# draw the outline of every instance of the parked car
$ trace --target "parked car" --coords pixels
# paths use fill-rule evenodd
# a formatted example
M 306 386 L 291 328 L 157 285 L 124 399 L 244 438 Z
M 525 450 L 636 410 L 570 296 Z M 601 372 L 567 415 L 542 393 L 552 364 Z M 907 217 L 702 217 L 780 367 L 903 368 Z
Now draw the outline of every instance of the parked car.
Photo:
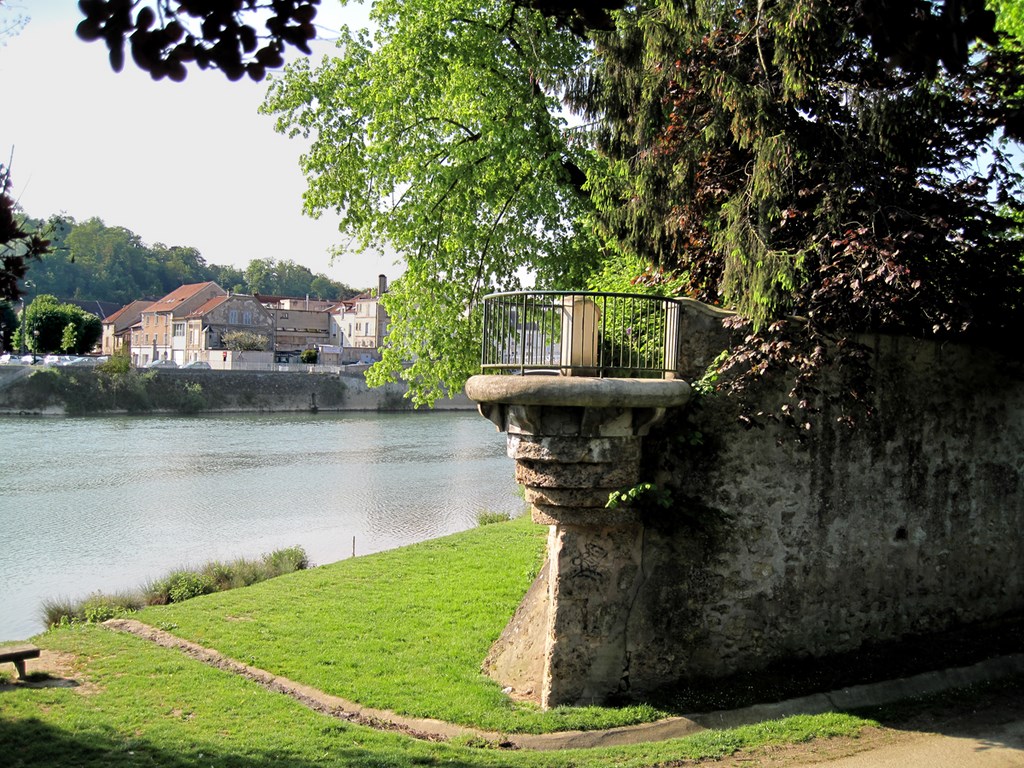
M 145 365 L 145 368 L 178 368 L 178 366 L 172 359 L 158 359 L 150 362 Z
M 88 357 L 72 357 L 60 363 L 63 366 L 89 366 L 96 365 L 98 361 L 98 358 Z
M 61 357 L 57 355 L 49 354 L 42 358 L 42 363 L 46 365 L 58 365 L 61 361 Z
M 186 369 L 201 369 L 208 370 L 212 368 L 208 362 L 199 360 L 194 360 L 196 361 L 191 361 L 181 366 L 181 368 Z

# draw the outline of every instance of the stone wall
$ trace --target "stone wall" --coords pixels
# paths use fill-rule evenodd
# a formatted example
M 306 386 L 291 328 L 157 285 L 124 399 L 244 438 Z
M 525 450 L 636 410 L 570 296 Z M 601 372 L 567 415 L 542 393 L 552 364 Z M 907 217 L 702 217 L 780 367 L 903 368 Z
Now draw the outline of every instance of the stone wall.
M 986 350 L 884 337 L 864 339 L 872 348 L 876 415 L 852 430 L 839 424 L 827 409 L 802 440 L 790 428 L 774 425 L 749 430 L 739 423 L 736 403 L 712 396 L 671 419 L 644 446 L 649 470 L 673 495 L 670 509 L 647 512 L 642 555 L 643 580 L 629 616 L 627 655 L 633 690 L 648 690 L 668 680 L 714 676 L 761 667 L 776 659 L 836 654 L 873 642 L 932 632 L 1024 610 L 1024 376 L 1021 365 Z M 701 346 L 698 369 L 729 343 L 712 312 L 689 313 L 693 343 Z M 785 381 L 757 393 L 765 408 L 781 402 Z
M 763 427 L 744 427 L 736 397 L 702 396 L 674 410 L 643 439 L 640 481 L 654 481 L 660 493 L 650 503 L 632 506 L 633 524 L 618 509 L 590 509 L 587 517 L 547 513 L 534 497 L 534 520 L 551 523 L 546 569 L 485 661 L 485 670 L 519 696 L 549 706 L 636 696 L 677 681 L 701 681 L 764 668 L 776 662 L 835 655 L 913 636 L 924 637 L 1024 611 L 1024 371 L 1021 363 L 986 350 L 878 336 L 862 340 L 869 348 L 875 413 L 851 430 L 826 407 L 806 432 L 765 420 Z M 693 303 L 684 312 L 684 378 L 694 382 L 733 340 L 723 325 L 724 313 Z M 490 419 L 503 412 L 511 456 L 519 457 L 513 406 L 487 394 L 482 383 L 468 388 Z M 782 379 L 745 394 L 749 411 L 777 411 L 790 385 Z M 580 398 L 566 412 L 588 413 L 586 398 Z
M 129 372 L 123 375 L 105 375 L 92 368 L 27 368 L 23 366 L 0 366 L 0 414 L 18 414 L 77 415 L 128 412 L 171 412 L 188 413 L 369 410 L 400 410 L 411 408 L 404 383 L 396 383 L 369 389 L 362 374 L 347 376 L 308 373 L 195 370 L 173 369 Z M 452 399 L 438 401 L 436 407 L 443 409 L 470 409 L 475 406 L 460 394 Z

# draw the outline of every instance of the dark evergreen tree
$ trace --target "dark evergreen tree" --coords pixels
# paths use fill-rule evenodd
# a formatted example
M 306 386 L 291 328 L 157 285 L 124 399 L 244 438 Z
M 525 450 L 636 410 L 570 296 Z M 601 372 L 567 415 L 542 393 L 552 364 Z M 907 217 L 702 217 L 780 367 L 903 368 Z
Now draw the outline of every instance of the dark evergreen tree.
M 994 37 L 991 17 L 974 3 L 757 1 L 725 3 L 655 0 L 618 14 L 613 31 L 595 33 L 597 68 L 575 83 L 573 99 L 600 127 L 595 137 L 607 163 L 590 181 L 605 236 L 680 279 L 686 294 L 735 308 L 751 322 L 747 343 L 726 363 L 745 380 L 779 361 L 799 369 L 794 397 L 807 407 L 807 378 L 852 332 L 875 331 L 996 340 L 1012 332 L 1019 317 L 1022 283 L 1020 250 L 1008 233 L 1017 227 L 1011 212 L 1020 208 L 1021 180 L 1005 141 L 1021 138 L 1021 50 Z M 910 41 L 901 48 L 893 30 L 875 26 L 864 9 L 892 9 L 894 21 L 909 16 L 938 41 L 955 25 L 976 47 L 936 45 L 926 56 Z

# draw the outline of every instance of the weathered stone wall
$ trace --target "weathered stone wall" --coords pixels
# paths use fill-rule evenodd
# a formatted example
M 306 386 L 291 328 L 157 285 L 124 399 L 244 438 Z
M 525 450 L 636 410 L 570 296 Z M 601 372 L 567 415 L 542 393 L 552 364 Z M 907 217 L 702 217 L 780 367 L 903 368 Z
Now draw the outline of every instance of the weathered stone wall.
M 648 513 L 642 546 L 643 582 L 631 607 L 626 648 L 632 691 L 649 690 L 670 680 L 722 675 L 763 666 L 776 659 L 828 655 L 911 634 L 930 633 L 1024 609 L 1024 375 L 1020 364 L 985 350 L 883 337 L 864 340 L 872 347 L 876 414 L 851 431 L 826 410 L 801 440 L 787 427 L 743 428 L 735 403 L 712 396 L 671 419 L 643 446 L 658 483 L 673 490 L 672 508 Z M 729 343 L 714 313 L 689 311 L 692 378 Z M 781 402 L 785 381 L 757 394 L 766 408 Z

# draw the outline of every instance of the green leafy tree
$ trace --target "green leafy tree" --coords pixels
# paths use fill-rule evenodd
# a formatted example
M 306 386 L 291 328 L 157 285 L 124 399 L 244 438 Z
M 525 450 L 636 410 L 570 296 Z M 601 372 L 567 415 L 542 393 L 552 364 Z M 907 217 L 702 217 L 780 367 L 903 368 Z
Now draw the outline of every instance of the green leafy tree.
M 276 287 L 277 277 L 275 269 L 275 261 L 271 259 L 251 259 L 244 271 L 244 276 L 247 289 L 251 294 L 273 294 Z
M 70 352 L 76 347 L 77 339 L 77 330 L 76 326 L 73 322 L 69 322 L 64 329 L 61 340 L 61 351 L 66 352 Z
M 221 340 L 224 347 L 230 350 L 239 351 L 264 351 L 268 349 L 268 338 L 263 335 L 247 331 L 230 331 L 223 334 Z
M 79 354 L 89 353 L 96 345 L 102 334 L 102 324 L 99 318 L 71 304 L 61 303 L 52 295 L 40 294 L 26 308 L 19 331 L 25 339 L 25 346 L 35 354 L 44 354 L 64 351 Z M 68 346 L 64 345 L 73 335 L 73 343 Z
M 376 384 L 397 376 L 409 381 L 417 405 L 458 387 L 475 370 L 478 329 L 475 308 L 483 292 L 518 287 L 520 270 L 532 270 L 538 285 L 579 286 L 595 262 L 598 249 L 584 222 L 591 208 L 581 189 L 590 155 L 560 114 L 560 82 L 583 62 L 588 52 L 581 40 L 535 11 L 498 1 L 378 0 L 370 10 L 375 32 L 341 30 L 337 55 L 314 68 L 305 60 L 296 61 L 272 85 L 262 111 L 277 115 L 278 131 L 312 138 L 312 146 L 300 161 L 308 182 L 304 206 L 313 217 L 330 210 L 340 214 L 340 229 L 364 247 L 390 245 L 405 258 L 407 270 L 383 298 L 391 320 L 384 356 L 368 377 Z

